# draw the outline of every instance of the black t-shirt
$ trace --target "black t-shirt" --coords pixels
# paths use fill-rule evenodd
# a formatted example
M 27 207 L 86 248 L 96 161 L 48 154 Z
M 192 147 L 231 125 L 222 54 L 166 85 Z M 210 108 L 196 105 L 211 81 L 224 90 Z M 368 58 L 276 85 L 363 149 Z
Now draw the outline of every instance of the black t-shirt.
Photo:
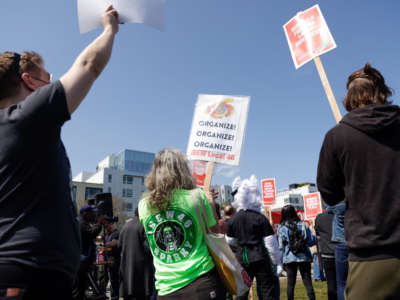
M 315 228 L 316 234 L 319 238 L 319 242 L 321 254 L 332 255 L 334 255 L 334 251 L 335 245 L 331 240 L 332 234 L 333 214 L 323 213 L 322 214 L 318 214 L 315 221 Z
M 227 221 L 227 234 L 229 237 L 233 237 L 237 239 L 240 246 L 236 254 L 240 262 L 243 263 L 243 250 L 245 246 L 250 263 L 268 258 L 268 254 L 263 243 L 263 238 L 268 236 L 274 234 L 272 227 L 266 217 L 260 213 L 250 210 L 241 210 Z
M 119 232 L 118 230 L 114 230 L 114 231 L 106 235 L 105 240 L 106 243 L 110 242 L 113 240 L 117 240 L 118 242 L 119 236 Z M 115 260 L 119 260 L 120 258 L 120 250 L 117 246 L 113 246 L 111 251 L 110 254 Z
M 73 278 L 79 266 L 80 250 L 79 228 L 75 206 L 71 199 L 71 181 L 70 164 L 63 144 L 60 138 L 61 127 L 70 117 L 67 106 L 65 92 L 61 83 L 58 81 L 38 89 L 18 104 L 0 110 L 0 263 L 17 263 L 38 268 L 55 270 L 63 272 Z

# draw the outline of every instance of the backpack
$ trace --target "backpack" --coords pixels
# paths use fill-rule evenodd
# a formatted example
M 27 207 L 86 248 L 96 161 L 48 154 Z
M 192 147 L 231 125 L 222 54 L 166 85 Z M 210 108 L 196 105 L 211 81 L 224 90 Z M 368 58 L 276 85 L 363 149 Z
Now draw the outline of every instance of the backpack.
M 287 226 L 289 230 L 289 249 L 292 253 L 296 255 L 300 253 L 304 253 L 306 251 L 307 239 L 303 237 L 302 231 L 300 231 L 295 223 L 288 223 Z

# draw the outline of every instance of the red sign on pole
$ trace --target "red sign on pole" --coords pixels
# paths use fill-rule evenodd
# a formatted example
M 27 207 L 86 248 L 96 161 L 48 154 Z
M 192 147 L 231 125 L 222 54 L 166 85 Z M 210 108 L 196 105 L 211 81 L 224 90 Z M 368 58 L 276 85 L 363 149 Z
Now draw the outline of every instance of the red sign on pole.
M 265 179 L 261 181 L 262 190 L 262 194 L 263 198 L 264 206 L 268 206 L 272 205 L 275 201 L 276 195 L 275 183 L 275 179 L 273 178 L 268 178 L 270 179 Z
M 331 34 L 323 16 L 318 5 L 316 5 L 306 10 L 301 12 L 300 12 L 283 26 L 289 45 L 291 53 L 296 69 L 300 67 L 312 59 L 325 53 L 337 47 L 336 44 Z
M 303 196 L 304 202 L 304 210 L 305 214 L 304 218 L 308 220 L 310 219 L 314 219 L 318 214 L 322 212 L 322 209 L 320 197 L 320 196 L 318 192 L 317 193 L 313 193 L 309 194 Z
M 204 187 L 204 182 L 206 175 L 207 165 L 207 161 L 196 160 L 192 160 L 191 162 L 192 166 L 192 173 L 195 179 L 196 179 L 196 183 L 198 187 Z

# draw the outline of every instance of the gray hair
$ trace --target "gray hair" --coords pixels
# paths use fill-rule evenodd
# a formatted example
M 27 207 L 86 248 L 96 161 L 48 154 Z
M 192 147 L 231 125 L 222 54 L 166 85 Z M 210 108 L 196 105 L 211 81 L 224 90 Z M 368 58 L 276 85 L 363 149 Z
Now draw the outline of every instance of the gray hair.
M 184 155 L 179 151 L 175 149 L 163 149 L 155 157 L 151 171 L 147 176 L 145 182 L 147 189 L 146 195 L 148 204 L 153 208 L 160 210 L 164 210 L 169 207 L 171 195 L 175 190 L 182 189 L 190 190 L 196 188 L 196 182 L 192 174 L 188 164 L 188 161 Z

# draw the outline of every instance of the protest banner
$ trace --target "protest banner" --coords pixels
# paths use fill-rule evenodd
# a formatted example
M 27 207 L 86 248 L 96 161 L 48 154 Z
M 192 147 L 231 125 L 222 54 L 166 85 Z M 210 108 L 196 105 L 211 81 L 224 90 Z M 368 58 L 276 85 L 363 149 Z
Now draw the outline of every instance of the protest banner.
M 207 161 L 193 160 L 191 162 L 192 169 L 192 173 L 195 179 L 196 179 L 196 183 L 198 187 L 204 187 L 204 183 L 206 175 L 207 163 Z
M 318 214 L 322 212 L 322 207 L 319 193 L 317 192 L 315 193 L 311 193 L 303 196 L 304 204 L 304 218 L 308 220 L 315 219 L 315 218 Z
M 209 161 L 205 178 L 204 188 L 206 191 L 210 188 L 212 174 L 215 162 L 236 166 L 239 165 L 241 150 L 248 113 L 248 108 L 250 97 L 246 96 L 214 95 L 199 94 L 195 108 L 187 151 L 187 157 L 191 160 L 200 160 Z
M 113 5 L 114 9 L 118 12 L 120 22 L 126 23 L 128 22 L 139 23 L 143 23 L 157 29 L 164 31 L 165 29 L 165 0 L 88 0 L 78 0 L 78 14 L 80 33 L 82 34 L 95 29 L 101 26 L 101 18 L 108 6 Z
M 306 10 L 301 12 L 300 12 L 283 26 L 284 30 L 289 46 L 292 58 L 295 65 L 296 69 L 313 59 L 317 69 L 336 121 L 339 122 L 341 118 L 341 114 L 332 91 L 324 69 L 321 61 L 320 56 L 325 53 L 336 48 L 336 44 L 331 34 L 318 4 Z
M 276 195 L 275 178 L 267 178 L 269 179 L 265 179 L 261 180 L 262 193 L 263 201 L 264 206 L 269 206 L 274 204 L 275 203 Z

